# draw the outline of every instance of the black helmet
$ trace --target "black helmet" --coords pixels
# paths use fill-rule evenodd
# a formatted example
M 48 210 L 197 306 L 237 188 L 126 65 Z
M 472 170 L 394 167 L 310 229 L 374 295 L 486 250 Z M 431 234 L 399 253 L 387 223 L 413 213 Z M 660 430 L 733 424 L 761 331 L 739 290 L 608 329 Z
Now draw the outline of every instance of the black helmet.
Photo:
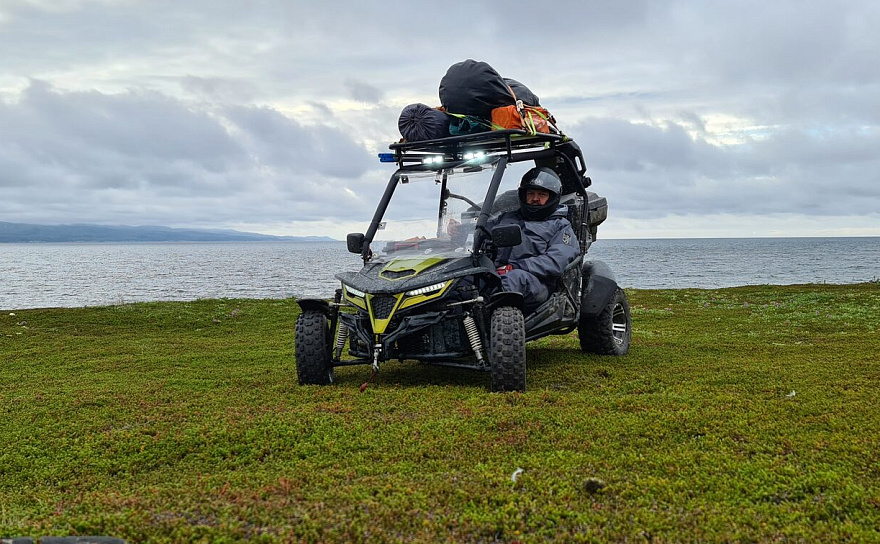
M 535 167 L 526 172 L 521 181 L 518 192 L 520 203 L 520 212 L 526 220 L 543 220 L 548 218 L 558 207 L 562 185 L 560 178 L 556 172 L 547 167 Z M 544 205 L 540 206 L 528 205 L 526 199 L 526 193 L 529 188 L 546 190 L 550 193 L 550 197 Z

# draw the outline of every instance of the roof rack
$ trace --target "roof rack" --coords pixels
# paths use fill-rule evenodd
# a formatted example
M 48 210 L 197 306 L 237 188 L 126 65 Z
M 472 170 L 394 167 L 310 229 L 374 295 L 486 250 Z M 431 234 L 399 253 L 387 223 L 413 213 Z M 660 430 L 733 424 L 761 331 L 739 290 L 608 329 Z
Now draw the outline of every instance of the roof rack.
M 442 156 L 442 163 L 464 161 L 470 159 L 476 154 L 506 155 L 509 160 L 515 160 L 513 155 L 527 151 L 544 150 L 571 140 L 564 135 L 539 133 L 534 135 L 522 130 L 497 130 L 474 134 L 422 141 L 393 143 L 388 147 L 394 151 L 393 160 L 402 167 L 407 163 L 424 163 L 427 156 Z

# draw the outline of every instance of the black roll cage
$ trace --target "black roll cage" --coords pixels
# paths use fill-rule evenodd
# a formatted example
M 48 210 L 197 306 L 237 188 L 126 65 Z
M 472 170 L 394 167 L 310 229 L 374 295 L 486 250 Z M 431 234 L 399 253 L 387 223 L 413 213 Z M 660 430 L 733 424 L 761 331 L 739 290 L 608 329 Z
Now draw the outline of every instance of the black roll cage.
M 526 161 L 556 161 L 556 169 L 564 169 L 568 175 L 561 175 L 564 192 L 576 192 L 587 201 L 586 187 L 590 186 L 590 178 L 586 177 L 586 167 L 581 150 L 575 142 L 561 134 L 540 134 L 533 135 L 521 130 L 500 130 L 432 140 L 394 143 L 389 146 L 393 152 L 393 161 L 383 157 L 383 161 L 397 163 L 398 168 L 391 176 L 364 237 L 361 255 L 366 264 L 371 256 L 370 245 L 380 225 L 398 183 L 407 173 L 436 172 L 474 164 L 495 163 L 495 168 L 476 224 L 473 251 L 476 255 L 489 236 L 486 227 L 507 164 Z

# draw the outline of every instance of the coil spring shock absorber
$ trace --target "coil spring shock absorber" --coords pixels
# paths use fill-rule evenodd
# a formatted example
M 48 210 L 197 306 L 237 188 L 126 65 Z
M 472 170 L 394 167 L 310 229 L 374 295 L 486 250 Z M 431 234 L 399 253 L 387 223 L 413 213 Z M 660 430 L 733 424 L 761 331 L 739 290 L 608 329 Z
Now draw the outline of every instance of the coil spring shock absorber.
M 482 351 L 482 345 L 478 329 L 474 319 L 470 314 L 466 314 L 463 320 L 464 327 L 471 346 L 476 356 L 478 363 L 482 366 L 484 362 Z
M 341 356 L 346 339 L 348 335 L 348 329 L 346 325 L 341 322 L 338 327 L 335 344 L 334 355 L 334 359 L 338 360 Z

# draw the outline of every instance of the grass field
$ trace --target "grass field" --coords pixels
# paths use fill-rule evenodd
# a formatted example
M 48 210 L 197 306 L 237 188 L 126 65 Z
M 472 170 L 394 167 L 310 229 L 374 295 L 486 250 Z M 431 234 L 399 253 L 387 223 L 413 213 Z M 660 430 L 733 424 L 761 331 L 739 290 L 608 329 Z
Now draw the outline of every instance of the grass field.
M 293 322 L 298 311 L 292 300 L 209 300 L 186 303 L 148 303 L 84 309 L 4 310 L 0 315 L 0 537 L 99 534 L 140 542 L 305 541 L 539 542 L 544 541 L 880 541 L 880 282 L 855 285 L 758 286 L 729 289 L 628 291 L 633 311 L 633 345 L 629 356 L 614 358 L 581 355 L 575 334 L 548 338 L 528 345 L 528 393 L 490 394 L 488 374 L 407 364 L 387 364 L 365 392 L 358 392 L 368 367 L 339 368 L 335 386 L 297 387 L 293 359 Z

